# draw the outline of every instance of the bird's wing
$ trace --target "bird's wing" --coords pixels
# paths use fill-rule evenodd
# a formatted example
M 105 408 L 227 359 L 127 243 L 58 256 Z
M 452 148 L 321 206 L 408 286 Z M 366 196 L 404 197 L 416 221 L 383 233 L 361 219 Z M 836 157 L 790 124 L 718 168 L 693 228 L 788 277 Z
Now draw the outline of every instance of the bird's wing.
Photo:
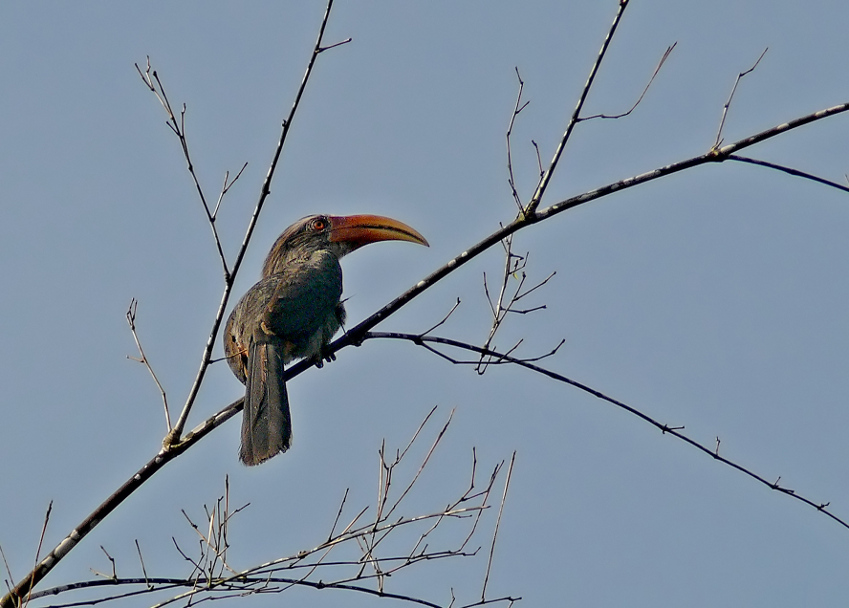
M 288 340 L 299 341 L 312 336 L 327 326 L 329 318 L 336 319 L 336 308 L 342 295 L 342 274 L 337 257 L 327 252 L 316 252 L 309 259 L 285 268 L 283 272 L 271 276 L 261 282 L 270 281 L 274 289 L 272 297 L 267 301 L 262 321 L 271 333 Z

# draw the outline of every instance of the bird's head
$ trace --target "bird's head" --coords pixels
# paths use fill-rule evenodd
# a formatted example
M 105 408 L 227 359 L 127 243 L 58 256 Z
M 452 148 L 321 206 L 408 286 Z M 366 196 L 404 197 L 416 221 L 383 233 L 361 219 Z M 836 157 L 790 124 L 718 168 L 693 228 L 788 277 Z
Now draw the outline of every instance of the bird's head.
M 407 241 L 428 246 L 427 240 L 413 228 L 401 222 L 388 217 L 365 214 L 346 216 L 314 215 L 300 219 L 289 227 L 278 237 L 264 263 L 262 273 L 263 278 L 281 271 L 289 261 L 319 250 L 327 250 L 340 257 L 358 248 L 371 243 L 390 240 Z

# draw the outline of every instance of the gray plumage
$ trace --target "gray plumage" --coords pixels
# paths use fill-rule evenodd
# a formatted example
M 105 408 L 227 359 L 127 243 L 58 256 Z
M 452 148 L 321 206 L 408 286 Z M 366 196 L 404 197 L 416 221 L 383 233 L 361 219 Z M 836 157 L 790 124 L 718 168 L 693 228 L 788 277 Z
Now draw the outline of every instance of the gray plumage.
M 284 366 L 297 359 L 312 359 L 320 368 L 325 348 L 345 321 L 345 309 L 340 301 L 342 293 L 342 271 L 338 258 L 365 244 L 382 240 L 405 240 L 427 245 L 426 241 L 412 228 L 394 220 L 377 216 L 337 217 L 319 215 L 303 218 L 285 230 L 275 242 L 263 266 L 263 278 L 241 298 L 228 319 L 224 334 L 224 349 L 230 369 L 246 387 L 239 459 L 247 465 L 256 465 L 290 448 L 292 440 L 291 416 L 283 374 Z

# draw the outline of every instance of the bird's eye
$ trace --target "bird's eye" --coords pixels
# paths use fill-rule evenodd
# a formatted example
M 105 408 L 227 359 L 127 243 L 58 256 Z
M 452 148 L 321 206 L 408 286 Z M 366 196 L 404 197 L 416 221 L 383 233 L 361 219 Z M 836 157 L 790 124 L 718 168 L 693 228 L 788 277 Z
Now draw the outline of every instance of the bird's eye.
M 317 218 L 313 223 L 313 229 L 317 231 L 319 231 L 324 230 L 327 226 L 327 222 L 326 220 L 322 218 Z

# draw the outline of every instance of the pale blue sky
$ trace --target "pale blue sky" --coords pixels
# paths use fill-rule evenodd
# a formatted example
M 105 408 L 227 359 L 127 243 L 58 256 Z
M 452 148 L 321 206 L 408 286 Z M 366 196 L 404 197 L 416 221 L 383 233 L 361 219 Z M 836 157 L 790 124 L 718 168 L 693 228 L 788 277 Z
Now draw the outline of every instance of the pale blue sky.
M 45 545 L 51 547 L 157 450 L 165 428 L 158 393 L 143 367 L 125 359 L 136 352 L 124 315 L 131 298 L 139 299 L 139 335 L 176 411 L 194 377 L 223 285 L 215 250 L 178 146 L 154 97 L 146 91 L 132 65 L 149 55 L 175 105 L 185 102 L 192 157 L 209 196 L 215 196 L 225 172 L 250 164 L 224 203 L 218 224 L 229 257 L 236 253 L 279 132 L 311 49 L 324 4 L 311 2 L 3 3 L 0 7 L 0 152 L 1 384 L 3 392 L 0 542 L 18 579 L 30 568 L 46 504 L 55 501 Z M 455 407 L 454 423 L 406 515 L 437 508 L 466 483 L 472 445 L 483 469 L 519 452 L 490 582 L 491 594 L 522 596 L 528 606 L 640 606 L 845 605 L 848 531 L 808 506 L 769 490 L 606 403 L 521 369 L 493 368 L 483 378 L 404 343 L 371 342 L 290 383 L 296 437 L 291 451 L 254 470 L 238 465 L 238 421 L 231 421 L 163 471 L 97 529 L 43 584 L 46 588 L 109 569 L 99 544 L 119 559 L 119 575 L 138 576 L 133 539 L 141 539 L 150 575 L 182 574 L 170 536 L 193 542 L 179 509 L 198 515 L 218 496 L 229 473 L 233 502 L 252 504 L 234 523 L 232 559 L 239 568 L 316 545 L 325 537 L 346 486 L 353 510 L 374 500 L 379 441 L 400 447 L 434 404 L 440 421 Z M 722 454 L 849 517 L 849 419 L 846 345 L 849 341 L 849 198 L 843 193 L 760 168 L 728 164 L 698 168 L 577 208 L 518 235 L 517 251 L 530 251 L 530 280 L 558 273 L 531 303 L 548 305 L 544 312 L 512 318 L 496 344 L 504 349 L 523 336 L 523 354 L 539 354 L 565 338 L 566 344 L 546 366 L 626 402 L 710 445 L 720 436 Z M 358 321 L 515 215 L 506 175 L 504 135 L 516 95 L 515 65 L 521 71 L 529 104 L 515 127 L 514 157 L 520 189 L 527 198 L 537 177 L 532 138 L 548 161 L 616 9 L 616 0 L 493 2 L 337 2 L 326 39 L 354 41 L 321 57 L 284 152 L 276 181 L 237 282 L 236 293 L 248 290 L 272 241 L 291 221 L 315 211 L 386 214 L 408 222 L 429 238 L 431 249 L 388 243 L 358 251 L 343 261 L 349 319 Z M 628 119 L 579 125 L 548 192 L 547 203 L 708 150 L 735 76 L 770 48 L 757 70 L 742 82 L 725 127 L 726 142 L 849 99 L 846 70 L 848 6 L 843 2 L 632 0 L 586 108 L 588 113 L 624 111 L 639 94 L 667 45 L 679 44 L 640 107 Z M 416 332 L 437 322 L 459 296 L 464 303 L 440 334 L 481 344 L 490 324 L 480 277 L 500 273 L 502 258 L 495 249 L 422 296 L 378 329 Z M 838 116 L 752 148 L 746 153 L 841 181 L 849 170 L 849 117 Z M 475 599 L 486 561 L 482 558 L 431 565 L 389 581 L 388 588 L 447 605 L 452 585 L 461 604 Z M 222 363 L 213 367 L 190 422 L 190 427 L 238 397 L 242 388 Z M 383 601 L 329 590 L 248 599 L 243 605 L 373 606 Z

